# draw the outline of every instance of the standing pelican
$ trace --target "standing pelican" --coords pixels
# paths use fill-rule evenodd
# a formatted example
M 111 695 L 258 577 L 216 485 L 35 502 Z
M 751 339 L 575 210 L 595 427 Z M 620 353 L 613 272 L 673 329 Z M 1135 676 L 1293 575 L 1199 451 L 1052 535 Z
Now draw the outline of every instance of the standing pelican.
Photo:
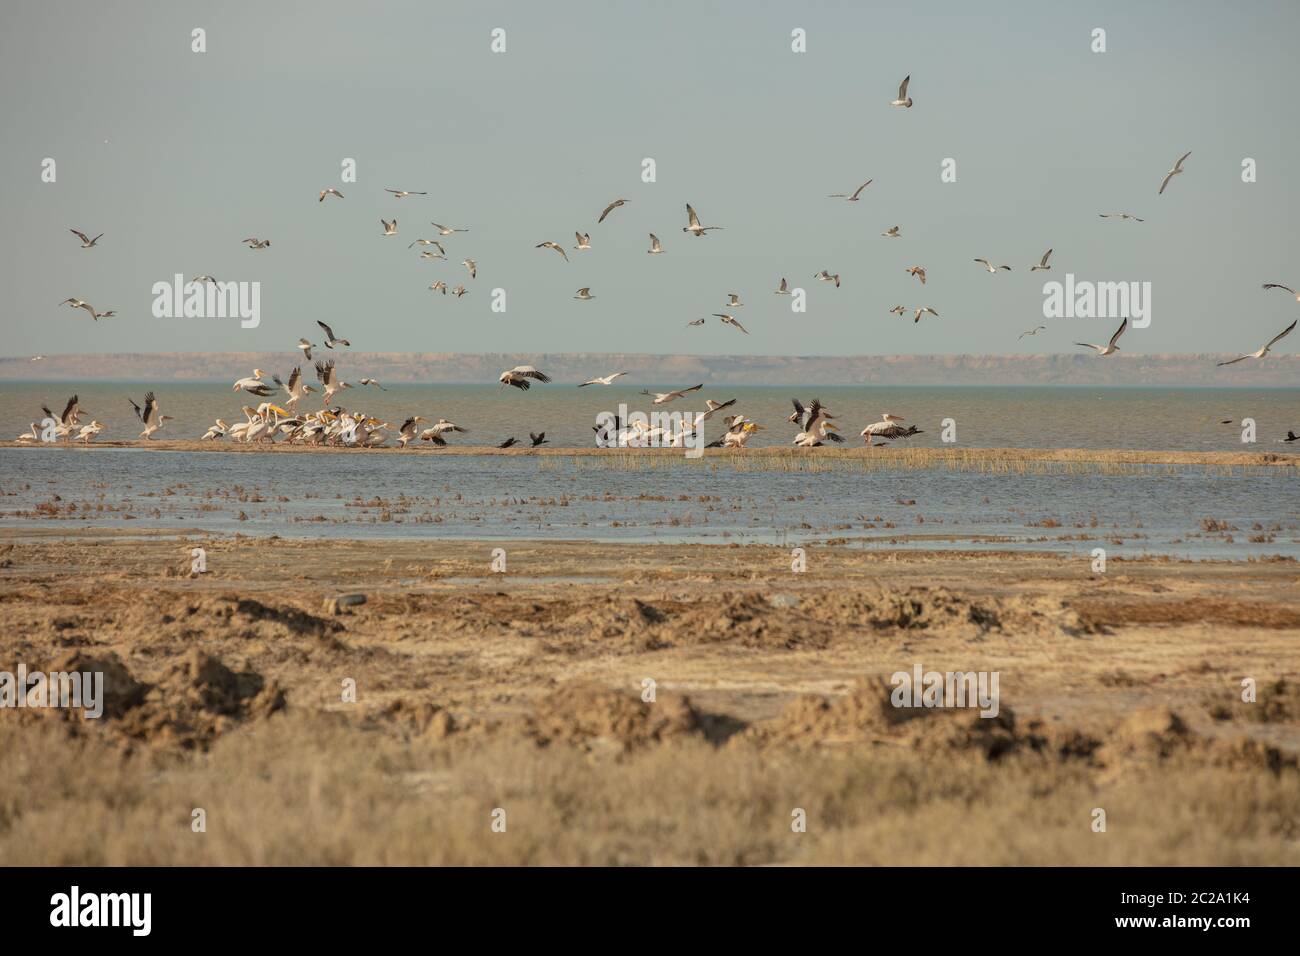
M 1087 347 L 1096 350 L 1099 356 L 1108 356 L 1120 350 L 1116 344 L 1118 340 L 1128 328 L 1128 318 L 1126 317 L 1122 322 L 1120 326 L 1111 338 L 1108 344 L 1104 346 L 1093 344 L 1076 342 L 1075 345 L 1082 347 Z

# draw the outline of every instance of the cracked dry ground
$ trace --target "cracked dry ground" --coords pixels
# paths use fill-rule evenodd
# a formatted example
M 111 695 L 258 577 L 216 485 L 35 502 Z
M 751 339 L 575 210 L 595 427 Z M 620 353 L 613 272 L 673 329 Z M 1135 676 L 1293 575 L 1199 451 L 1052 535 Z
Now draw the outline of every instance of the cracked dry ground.
M 0 860 L 34 863 L 709 863 L 1220 864 L 1300 862 L 1300 570 L 1294 562 L 1216 563 L 1112 560 L 1107 574 L 1092 574 L 1087 557 L 808 549 L 806 574 L 791 573 L 789 551 L 772 547 L 514 542 L 321 542 L 266 539 L 25 535 L 0 544 L 0 669 L 102 669 L 108 685 L 105 718 L 87 723 L 58 712 L 0 710 Z M 992 720 L 954 711 L 901 712 L 888 705 L 888 674 L 921 664 L 925 671 L 999 671 L 1001 712 Z M 366 594 L 366 603 L 334 613 L 325 602 L 350 591 Z M 206 548 L 208 574 L 189 575 L 192 546 Z M 489 573 L 492 548 L 507 549 L 508 574 Z M 1241 679 L 1256 681 L 1258 701 L 1241 702 Z M 807 812 L 807 833 L 791 832 L 793 809 Z M 491 832 L 493 809 L 506 810 L 507 832 Z M 208 830 L 192 832 L 191 811 L 202 807 Z M 1107 832 L 1093 832 L 1094 809 L 1106 810 Z M 344 681 L 355 681 L 356 703 L 342 701 Z M 645 680 L 655 681 L 655 702 L 641 700 Z

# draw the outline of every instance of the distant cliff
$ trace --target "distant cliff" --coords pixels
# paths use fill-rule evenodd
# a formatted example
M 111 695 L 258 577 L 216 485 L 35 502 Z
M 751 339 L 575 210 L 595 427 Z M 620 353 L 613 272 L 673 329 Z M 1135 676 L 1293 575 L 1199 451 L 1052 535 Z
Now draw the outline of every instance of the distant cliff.
M 575 382 L 616 371 L 627 371 L 634 381 L 659 384 L 815 385 L 860 384 L 903 385 L 1076 385 L 1300 387 L 1300 354 L 1274 354 L 1261 361 L 1250 360 L 1222 369 L 1214 364 L 1230 356 L 1219 354 L 1123 354 L 1102 359 L 1092 354 L 832 356 L 657 355 L 614 353 L 403 353 L 318 350 L 321 355 L 336 358 L 345 381 L 369 375 L 385 383 L 494 383 L 501 371 L 519 364 L 533 364 L 560 382 Z M 32 357 L 0 358 L 0 380 L 233 381 L 256 367 L 285 374 L 302 356 L 281 352 L 129 353 L 106 355 L 52 355 L 33 362 Z

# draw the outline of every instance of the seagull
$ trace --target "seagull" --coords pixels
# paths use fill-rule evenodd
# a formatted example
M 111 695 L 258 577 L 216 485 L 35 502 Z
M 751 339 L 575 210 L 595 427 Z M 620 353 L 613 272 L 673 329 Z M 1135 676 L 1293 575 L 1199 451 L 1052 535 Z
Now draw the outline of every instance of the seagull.
M 1273 283 L 1267 283 L 1262 286 L 1263 289 L 1280 288 L 1296 297 L 1297 301 L 1300 301 L 1300 293 L 1298 293 L 1293 289 L 1284 285 Z
M 827 270 L 823 270 L 819 273 L 814 275 L 814 278 L 826 282 L 833 282 L 838 289 L 840 286 L 840 276 L 837 274 L 830 274 Z
M 905 313 L 906 307 L 902 305 L 899 305 L 894 307 L 889 310 L 891 314 L 895 314 L 901 316 Z
M 996 272 L 1000 270 L 1011 271 L 1011 267 L 1007 265 L 994 266 L 987 259 L 979 258 L 975 258 L 973 261 L 984 264 L 986 270 L 991 274 L 996 274 Z
M 577 387 L 582 387 L 594 385 L 603 385 L 607 386 L 612 384 L 618 378 L 627 375 L 627 372 L 616 372 L 606 376 L 594 378 L 581 384 Z
M 901 238 L 900 227 L 896 225 L 886 231 L 880 235 L 891 238 Z
M 653 404 L 657 405 L 667 403 L 682 397 L 691 392 L 697 391 L 703 388 L 702 383 L 695 386 L 665 393 L 657 393 L 644 390 L 640 393 L 649 396 L 653 396 Z
M 303 352 L 306 360 L 310 362 L 312 360 L 311 349 L 316 346 L 304 338 L 300 338 L 298 343 L 297 348 Z
M 579 300 L 587 300 L 594 299 L 594 295 L 591 295 L 589 287 L 584 287 L 579 289 L 573 298 Z
M 1128 327 L 1128 318 L 1126 317 L 1123 321 L 1106 346 L 1101 346 L 1093 344 L 1076 342 L 1074 344 L 1078 346 L 1091 348 L 1097 351 L 1099 356 L 1108 356 L 1119 350 L 1119 347 L 1115 344 Z
M 707 410 L 700 416 L 700 421 L 708 421 L 714 413 L 732 406 L 736 403 L 737 399 L 733 399 L 720 403 L 708 398 L 706 403 Z
M 399 199 L 408 197 L 414 195 L 427 195 L 427 192 L 410 191 L 388 188 L 384 189 Z
M 84 233 L 75 229 L 70 229 L 70 231 L 81 239 L 82 244 L 81 248 L 90 248 L 94 247 L 103 234 L 102 233 L 91 239 Z
M 332 349 L 336 345 L 340 345 L 350 347 L 351 345 L 350 341 L 336 337 L 329 326 L 321 321 L 317 320 L 317 324 L 325 333 L 326 339 L 325 343 L 326 347 Z
M 662 254 L 663 250 L 659 239 L 652 233 L 649 235 L 651 242 L 651 248 L 646 252 L 649 254 Z
M 385 220 L 381 217 L 380 221 L 383 228 L 383 235 L 386 236 L 396 235 L 397 231 L 397 222 L 396 218 L 390 222 Z
M 738 294 L 732 293 L 728 293 L 728 300 L 726 304 L 729 307 L 743 307 L 743 305 Z
M 612 202 L 604 208 L 598 219 L 598 224 L 604 221 L 611 211 L 626 204 L 629 200 L 620 198 Z
M 900 84 L 897 98 L 890 103 L 891 106 L 897 107 L 910 108 L 913 104 L 912 99 L 907 95 L 907 91 L 910 80 L 910 73 Z
M 255 237 L 249 237 L 241 242 L 248 245 L 250 249 L 259 250 L 269 247 L 272 242 L 268 239 L 259 239 Z
M 344 196 L 340 191 L 333 187 L 329 187 L 320 191 L 318 202 L 323 202 L 327 195 L 332 195 L 343 200 Z
M 1269 353 L 1272 346 L 1293 331 L 1300 320 L 1294 321 L 1281 332 L 1275 336 L 1266 344 L 1254 353 L 1250 353 L 1228 361 L 1217 363 L 1220 366 L 1234 364 L 1248 358 L 1253 358 L 1262 359 Z
M 786 278 L 782 277 L 777 289 L 774 290 L 774 294 L 781 295 L 791 295 Z
M 536 245 L 535 248 L 543 248 L 552 249 L 558 253 L 568 262 L 567 254 L 563 248 L 558 244 L 552 241 L 546 241 Z
M 682 231 L 691 233 L 698 237 L 703 236 L 709 231 L 719 230 L 724 227 L 701 227 L 697 214 L 690 204 L 686 204 L 689 223 L 687 227 L 683 227 Z
M 851 194 L 830 194 L 827 198 L 842 198 L 846 201 L 853 202 L 859 201 L 860 195 L 866 187 L 871 184 L 874 180 L 868 180 L 860 186 Z
M 529 378 L 544 383 L 548 383 L 552 380 L 544 373 L 529 365 L 521 365 L 501 373 L 499 380 L 502 389 L 508 385 L 524 390 L 528 390 L 530 386 Z
M 459 284 L 450 292 L 458 298 L 462 297 L 468 293 L 468 291 L 463 284 Z
M 930 307 L 921 307 L 915 309 L 914 324 L 918 323 L 924 313 L 928 313 L 938 317 L 939 313 Z
M 1048 327 L 1041 325 L 1021 333 L 1017 340 L 1022 339 L 1026 336 L 1031 336 L 1036 335 L 1038 331 L 1044 330 Z
M 317 361 L 315 367 L 318 379 L 325 387 L 322 402 L 328 406 L 335 394 L 352 386 L 348 383 L 338 380 L 336 373 L 335 362 L 332 358 L 325 362 Z
M 691 326 L 699 326 L 705 324 L 706 320 L 707 319 L 702 318 L 695 320 L 693 320 L 687 323 L 688 327 Z
M 460 263 L 466 267 L 472 279 L 476 278 L 476 264 L 475 260 L 467 258 Z
M 98 320 L 96 319 L 107 317 L 112 317 L 116 315 L 116 313 L 113 309 L 105 312 L 94 312 L 93 315 L 94 319 Z
M 575 232 L 575 236 L 577 243 L 574 250 L 589 250 L 591 249 L 589 232 L 587 235 L 580 232 Z
M 426 251 L 420 252 L 420 258 L 430 260 L 441 260 L 445 261 L 447 258 L 444 251 L 440 250 L 439 252 Z
M 496 446 L 498 448 L 503 449 L 512 447 L 513 445 L 517 444 L 517 438 L 511 437 Z
M 362 386 L 372 385 L 378 388 L 382 391 L 387 391 L 375 378 L 364 377 L 359 380 L 359 384 Z
M 723 323 L 731 325 L 738 329 L 743 333 L 748 334 L 747 330 L 743 326 L 743 325 L 732 316 L 727 314 L 714 313 L 715 316 L 720 318 Z
M 212 276 L 204 274 L 193 277 L 190 281 L 191 284 L 196 283 L 208 282 L 216 284 L 218 281 Z
M 85 310 L 92 315 L 92 318 L 97 320 L 100 315 L 90 304 L 77 298 L 69 298 L 58 304 L 68 305 L 72 308 L 80 308 Z
M 262 397 L 272 394 L 272 388 L 260 379 L 263 374 L 262 370 L 254 368 L 252 377 L 241 378 L 234 383 L 232 389 L 236 391 L 243 390 Z
M 909 274 L 918 278 L 923 285 L 926 283 L 926 270 L 920 266 L 914 266 L 904 270 Z
M 408 249 L 418 244 L 422 246 L 432 245 L 436 246 L 439 252 L 445 258 L 445 250 L 443 246 L 438 240 L 432 239 L 418 238 L 408 245 Z
M 897 423 L 906 420 L 899 416 L 886 413 L 882 416 L 882 421 L 868 425 L 860 434 L 865 440 L 868 447 L 872 447 L 872 438 L 880 438 L 890 440 L 909 437 L 913 435 L 922 433 L 915 425 L 903 426 Z
M 531 442 L 531 447 L 537 447 L 548 442 L 545 436 L 545 432 L 535 434 L 530 432 L 529 435 Z
M 129 400 L 137 417 L 145 427 L 138 437 L 144 439 L 148 439 L 164 426 L 165 421 L 172 420 L 170 416 L 159 416 L 158 411 L 158 404 L 153 391 L 145 393 L 143 410 L 134 400 Z
M 1100 218 L 1119 218 L 1123 220 L 1133 220 L 1139 222 L 1143 222 L 1143 219 L 1127 213 L 1112 213 L 1108 214 L 1099 214 Z
M 459 233 L 468 232 L 468 229 L 452 228 L 441 225 L 435 222 L 429 223 L 436 228 L 441 236 L 449 236 L 455 233 Z
M 439 280 L 430 285 L 429 289 L 433 291 L 441 291 L 444 296 L 447 294 L 447 286 L 445 281 Z
M 1172 178 L 1176 175 L 1180 174 L 1184 171 L 1182 167 L 1183 162 L 1190 156 L 1190 150 L 1178 159 L 1174 166 L 1165 176 L 1158 191 L 1158 195 L 1163 193 Z
M 1048 263 L 1048 258 L 1052 255 L 1053 251 L 1050 247 L 1043 255 L 1039 263 L 1031 267 L 1029 271 L 1050 270 L 1051 266 Z

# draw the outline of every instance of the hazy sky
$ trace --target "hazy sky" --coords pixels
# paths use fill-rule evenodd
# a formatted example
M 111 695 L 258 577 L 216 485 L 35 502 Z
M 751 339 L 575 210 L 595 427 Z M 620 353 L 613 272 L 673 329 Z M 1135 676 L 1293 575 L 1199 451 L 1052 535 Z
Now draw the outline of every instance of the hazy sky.
M 1300 283 L 1299 3 L 782 3 L 82 2 L 6 2 L 0 17 L 0 256 L 6 277 L 3 354 L 292 348 L 301 334 L 319 343 L 318 317 L 365 351 L 596 351 L 829 354 L 1070 351 L 1073 339 L 1104 340 L 1113 320 L 1058 320 L 1036 338 L 1015 339 L 1041 319 L 1045 278 L 1152 282 L 1153 324 L 1126 337 L 1125 352 L 1254 350 L 1299 313 L 1300 305 L 1261 282 Z M 245 330 L 234 320 L 153 318 L 151 285 L 179 273 L 261 282 L 261 327 Z M 423 262 L 407 243 L 434 234 L 430 220 L 471 229 L 446 241 L 448 262 Z M 702 328 L 684 323 L 721 310 L 727 292 L 741 293 L 748 337 L 710 317 Z M 808 313 L 796 316 L 772 291 L 782 276 L 808 290 Z M 682 234 L 685 202 L 725 230 L 699 239 Z M 74 295 L 118 316 L 92 324 L 85 312 L 54 305 Z M 937 308 L 920 326 L 887 313 L 896 304 Z M 1157 198 L 1161 176 L 1190 148 L 1186 171 Z M 427 291 L 435 277 L 472 289 L 460 300 Z M 83 250 L 68 228 L 106 234 L 97 249 Z M 909 72 L 912 110 L 887 105 Z M 1015 268 L 992 277 L 970 260 L 978 255 Z M 1056 250 L 1051 273 L 1027 271 L 1049 245 Z M 829 200 L 873 178 L 860 203 Z M 600 208 L 619 196 L 631 201 L 597 227 Z M 592 252 L 572 252 L 575 229 L 592 232 Z M 253 253 L 239 242 L 250 235 L 272 239 L 271 249 Z M 811 278 L 823 267 L 843 276 L 840 290 Z M 489 311 L 493 287 L 507 290 L 506 314 Z M 356 159 L 358 182 L 340 183 L 341 161 Z M 546 239 L 563 243 L 572 262 L 533 245 Z M 1258 182 L 1242 183 L 1242 158 L 1258 161 Z M 193 28 L 206 29 L 207 53 L 190 52 Z M 379 218 L 399 218 L 398 237 L 381 238 Z M 57 160 L 57 183 L 40 181 L 43 158 Z M 490 52 L 490 31 L 505 29 L 507 52 Z M 939 181 L 944 158 L 957 160 L 957 182 Z M 807 31 L 807 53 L 791 52 L 792 29 Z M 1132 211 L 1145 223 L 1098 219 L 1109 211 Z M 657 182 L 641 182 L 642 158 L 656 160 Z M 1090 51 L 1095 27 L 1106 29 L 1107 53 Z M 930 272 L 924 288 L 903 269 L 917 263 Z M 347 198 L 317 203 L 318 190 L 333 185 Z M 665 255 L 647 256 L 649 231 L 662 238 Z M 396 201 L 384 187 L 430 192 Z M 480 265 L 472 282 L 459 262 L 468 255 Z M 595 301 L 573 301 L 578 287 L 591 286 Z M 879 237 L 897 223 L 903 240 Z

